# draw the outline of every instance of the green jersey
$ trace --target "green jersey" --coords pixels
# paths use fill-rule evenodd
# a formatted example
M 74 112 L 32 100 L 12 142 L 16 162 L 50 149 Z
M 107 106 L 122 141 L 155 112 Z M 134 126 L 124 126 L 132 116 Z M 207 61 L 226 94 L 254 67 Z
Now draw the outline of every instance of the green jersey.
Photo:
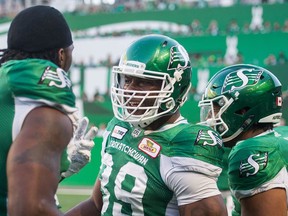
M 156 131 L 148 131 L 133 127 L 128 123 L 113 118 L 108 125 L 105 134 L 104 132 L 102 162 L 99 174 L 103 199 L 102 215 L 144 215 L 156 216 L 167 215 L 179 215 L 178 205 L 189 202 L 190 196 L 182 197 L 177 197 L 174 190 L 176 186 L 171 183 L 170 177 L 173 173 L 178 172 L 184 173 L 189 172 L 195 172 L 200 173 L 216 180 L 221 173 L 222 159 L 224 151 L 222 145 L 222 141 L 218 133 L 205 126 L 195 125 L 188 124 L 184 118 L 180 119 L 173 124 L 166 125 Z
M 225 152 L 223 156 L 223 165 L 221 174 L 218 179 L 217 183 L 218 187 L 222 194 L 222 196 L 226 205 L 226 206 L 228 213 L 229 216 L 232 215 L 232 212 L 234 208 L 235 203 L 233 202 L 233 198 L 231 193 L 230 190 L 228 180 L 228 157 L 230 153 L 231 149 L 232 148 L 224 147 L 224 150 Z
M 49 61 L 37 59 L 28 59 L 26 60 L 12 60 L 5 63 L 0 67 L 0 119 L 1 117 L 0 128 L 1 132 L 0 137 L 1 142 L 0 147 L 0 215 L 2 216 L 7 215 L 7 206 L 6 208 L 7 192 L 6 159 L 7 159 L 8 152 L 13 141 L 16 137 L 20 130 L 23 122 L 27 114 L 35 107 L 44 105 L 53 107 L 60 110 L 65 113 L 70 114 L 76 111 L 75 106 L 75 97 L 72 91 L 71 84 L 66 72 L 56 66 L 56 65 Z M 63 155 L 62 165 L 66 165 L 61 169 L 65 170 L 69 164 Z
M 228 181 L 228 173 L 227 175 L 228 169 L 228 156 L 232 148 L 224 147 L 223 164 L 222 170 L 221 174 L 218 179 L 217 184 L 220 191 L 230 191 Z
M 257 136 L 243 141 L 238 142 L 236 146 L 234 146 L 229 156 L 229 165 L 228 172 L 230 187 L 232 192 L 239 201 L 242 198 L 248 197 L 267 190 L 277 187 L 288 189 L 287 172 L 286 168 L 288 163 L 288 127 L 282 126 L 284 127 L 278 127 L 271 131 L 268 131 Z

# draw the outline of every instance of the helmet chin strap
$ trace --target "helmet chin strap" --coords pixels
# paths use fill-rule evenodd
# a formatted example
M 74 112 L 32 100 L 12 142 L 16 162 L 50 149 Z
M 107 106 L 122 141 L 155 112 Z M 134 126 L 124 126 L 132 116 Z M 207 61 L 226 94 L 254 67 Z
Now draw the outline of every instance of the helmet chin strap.
M 222 139 L 224 143 L 227 142 L 228 142 L 234 139 L 238 136 L 243 132 L 243 128 L 242 127 L 240 128 L 232 135 L 228 137 L 224 138 L 222 138 Z
M 250 127 L 250 124 L 252 121 L 253 116 L 250 116 L 249 118 L 245 120 L 241 127 L 232 135 L 228 137 L 224 138 L 222 138 L 222 139 L 224 143 L 227 142 L 228 142 L 234 139 L 240 135 L 249 125 Z
M 131 125 L 133 125 L 133 127 L 136 127 L 144 129 L 146 127 L 147 127 L 156 120 L 157 120 L 156 116 L 155 118 L 152 118 L 148 120 L 142 121 L 141 120 L 137 122 L 130 122 Z
M 186 96 L 188 95 L 192 85 L 193 84 L 189 83 L 189 86 L 186 91 L 183 95 L 182 100 L 180 102 L 179 106 L 181 107 L 186 101 L 188 97 Z

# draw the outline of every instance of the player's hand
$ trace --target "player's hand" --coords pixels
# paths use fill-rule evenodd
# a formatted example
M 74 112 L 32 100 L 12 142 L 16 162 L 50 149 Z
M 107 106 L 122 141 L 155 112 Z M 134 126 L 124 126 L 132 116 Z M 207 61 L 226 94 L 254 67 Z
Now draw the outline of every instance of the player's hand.
M 96 136 L 97 134 L 98 128 L 94 126 L 91 127 L 87 133 L 86 133 L 89 123 L 89 121 L 87 117 L 83 117 L 85 118 L 80 119 L 77 127 L 73 136 L 73 137 L 67 147 L 68 160 L 71 162 L 67 171 L 61 173 L 61 177 L 64 178 L 68 177 L 74 174 L 79 172 L 79 170 L 83 168 L 91 159 L 91 151 L 95 144 L 93 140 Z

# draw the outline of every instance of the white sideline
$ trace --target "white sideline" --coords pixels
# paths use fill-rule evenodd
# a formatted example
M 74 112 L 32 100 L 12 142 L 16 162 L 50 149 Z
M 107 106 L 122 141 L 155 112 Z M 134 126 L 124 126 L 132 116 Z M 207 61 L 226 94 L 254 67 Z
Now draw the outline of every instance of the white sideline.
M 57 191 L 57 194 L 72 195 L 90 195 L 92 194 L 93 188 L 75 188 L 63 187 L 59 187 Z

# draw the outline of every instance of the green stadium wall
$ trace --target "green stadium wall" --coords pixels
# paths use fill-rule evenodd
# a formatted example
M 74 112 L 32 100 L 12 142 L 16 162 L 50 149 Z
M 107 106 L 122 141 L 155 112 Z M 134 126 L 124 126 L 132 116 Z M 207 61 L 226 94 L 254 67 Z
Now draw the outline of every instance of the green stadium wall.
M 202 23 L 203 27 L 208 27 L 209 23 L 212 19 L 218 21 L 220 29 L 225 30 L 230 21 L 233 19 L 237 20 L 240 27 L 243 27 L 245 23 L 250 23 L 252 18 L 251 5 L 236 5 L 231 7 L 217 7 L 195 8 L 185 8 L 173 10 L 141 11 L 137 12 L 115 13 L 70 13 L 65 15 L 69 24 L 73 30 L 80 30 L 110 24 L 133 21 L 164 21 L 187 25 L 191 24 L 192 20 L 197 19 Z M 262 4 L 263 10 L 263 20 L 265 21 L 269 20 L 271 23 L 278 22 L 282 25 L 287 18 L 288 4 L 284 3 L 285 4 Z

